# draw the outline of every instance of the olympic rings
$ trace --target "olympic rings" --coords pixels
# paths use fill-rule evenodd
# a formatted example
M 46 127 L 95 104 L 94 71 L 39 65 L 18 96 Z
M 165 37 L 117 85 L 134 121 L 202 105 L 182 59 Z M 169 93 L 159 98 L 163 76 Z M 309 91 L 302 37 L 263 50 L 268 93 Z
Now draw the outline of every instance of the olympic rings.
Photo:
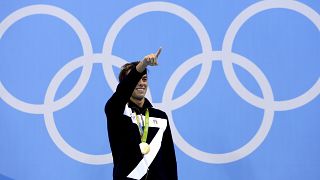
M 319 14 L 309 7 L 297 1 L 285 0 L 282 1 L 272 0 L 258 2 L 250 6 L 240 13 L 234 20 L 229 27 L 225 36 L 223 43 L 222 51 L 213 51 L 210 38 L 205 28 L 200 21 L 190 12 L 184 8 L 173 3 L 161 2 L 152 2 L 139 5 L 130 9 L 120 16 L 111 27 L 106 36 L 103 47 L 103 52 L 100 54 L 93 53 L 90 39 L 85 29 L 79 21 L 72 15 L 64 10 L 54 6 L 44 5 L 34 5 L 22 8 L 12 13 L 0 23 L 0 38 L 11 25 L 23 18 L 31 15 L 40 14 L 45 14 L 57 17 L 70 25 L 79 37 L 84 51 L 84 55 L 74 59 L 68 63 L 61 69 L 57 73 L 51 81 L 48 87 L 43 104 L 31 104 L 18 99 L 8 92 L 0 80 L 0 96 L 7 104 L 20 111 L 33 114 L 43 114 L 47 130 L 51 138 L 58 148 L 68 156 L 80 162 L 90 164 L 105 164 L 112 163 L 112 158 L 111 153 L 99 155 L 95 155 L 84 153 L 74 148 L 65 141 L 58 131 L 54 121 L 53 113 L 58 110 L 64 108 L 74 101 L 82 92 L 88 83 L 94 63 L 102 64 L 105 77 L 110 88 L 114 91 L 118 83 L 113 71 L 112 66 L 119 67 L 128 61 L 119 57 L 112 55 L 112 50 L 115 39 L 122 28 L 130 21 L 138 16 L 148 12 L 153 12 L 157 11 L 170 13 L 179 17 L 189 23 L 199 38 L 202 48 L 202 53 L 190 58 L 177 68 L 168 81 L 164 91 L 162 102 L 155 104 L 167 112 L 175 144 L 184 152 L 193 158 L 206 163 L 226 163 L 236 161 L 245 157 L 254 151 L 264 140 L 268 134 L 272 124 L 275 111 L 283 111 L 297 108 L 306 104 L 315 98 L 320 94 L 320 77 L 317 81 L 307 92 L 293 99 L 282 101 L 275 101 L 270 84 L 263 72 L 252 62 L 246 58 L 231 51 L 233 42 L 237 33 L 241 27 L 249 18 L 262 11 L 277 8 L 284 8 L 298 12 L 305 16 L 315 24 L 320 31 L 320 18 Z M 187 104 L 198 95 L 207 82 L 211 69 L 212 61 L 222 61 L 224 72 L 229 83 L 235 92 L 243 99 L 254 106 L 264 110 L 264 116 L 260 127 L 257 132 L 248 143 L 238 149 L 231 152 L 216 154 L 204 152 L 190 145 L 180 134 L 174 123 L 172 111 L 182 107 Z M 252 74 L 259 85 L 263 95 L 263 98 L 258 97 L 245 88 L 238 79 L 233 69 L 233 63 L 238 65 Z M 202 65 L 201 70 L 197 79 L 191 87 L 181 96 L 173 99 L 173 94 L 176 87 L 185 74 L 197 65 Z M 68 94 L 61 98 L 55 101 L 54 99 L 59 86 L 67 76 L 79 67 L 83 67 L 80 77 L 76 84 Z M 147 96 L 152 102 L 152 97 L 149 89 Z

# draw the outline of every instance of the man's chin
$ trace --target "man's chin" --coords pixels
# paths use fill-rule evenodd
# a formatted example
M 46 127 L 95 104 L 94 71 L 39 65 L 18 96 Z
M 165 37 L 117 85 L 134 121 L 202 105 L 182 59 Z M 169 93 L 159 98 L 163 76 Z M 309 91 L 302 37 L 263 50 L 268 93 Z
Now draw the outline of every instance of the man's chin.
M 144 95 L 142 96 L 140 96 L 135 99 L 139 100 L 143 100 L 144 99 Z
M 140 95 L 142 96 L 132 96 L 133 99 L 141 101 L 142 100 L 143 100 L 145 95 Z

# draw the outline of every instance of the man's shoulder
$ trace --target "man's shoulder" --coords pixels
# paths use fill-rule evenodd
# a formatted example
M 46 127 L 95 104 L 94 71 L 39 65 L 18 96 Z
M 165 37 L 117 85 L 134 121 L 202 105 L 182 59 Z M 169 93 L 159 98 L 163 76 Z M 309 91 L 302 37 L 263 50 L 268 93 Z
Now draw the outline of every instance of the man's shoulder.
M 167 114 L 163 111 L 157 108 L 153 107 L 151 108 L 150 109 L 151 114 L 152 112 L 152 116 L 164 119 L 168 119 Z

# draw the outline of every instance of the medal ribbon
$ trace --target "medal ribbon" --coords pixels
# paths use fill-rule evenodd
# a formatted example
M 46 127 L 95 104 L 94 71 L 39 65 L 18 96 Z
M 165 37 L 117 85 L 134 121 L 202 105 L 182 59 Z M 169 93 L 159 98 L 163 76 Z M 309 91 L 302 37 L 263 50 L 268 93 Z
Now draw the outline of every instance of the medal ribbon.
M 141 129 L 143 129 L 140 126 L 140 119 L 136 114 L 135 112 L 135 114 L 137 122 L 136 122 L 138 126 L 141 137 L 142 135 L 141 140 L 142 142 L 146 143 L 148 133 L 149 123 L 149 112 L 147 108 L 145 114 L 145 118 L 143 131 L 143 133 Z

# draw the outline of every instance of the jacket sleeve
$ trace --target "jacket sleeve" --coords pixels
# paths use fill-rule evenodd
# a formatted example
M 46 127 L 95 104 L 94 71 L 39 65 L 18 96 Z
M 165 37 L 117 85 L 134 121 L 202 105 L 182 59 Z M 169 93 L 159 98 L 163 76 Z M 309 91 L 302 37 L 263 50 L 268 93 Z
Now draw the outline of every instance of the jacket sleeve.
M 164 133 L 164 147 L 166 148 L 164 148 L 167 160 L 168 163 L 166 167 L 166 172 L 167 170 L 168 174 L 172 180 L 178 179 L 177 166 L 176 156 L 175 154 L 174 145 L 172 137 L 171 130 L 169 123 L 169 119 L 168 122 L 168 124 L 166 129 Z M 168 119 L 167 115 L 166 114 L 166 119 Z
M 145 73 L 141 73 L 136 70 L 136 68 L 132 68 L 132 69 L 129 73 L 118 85 L 115 92 L 111 97 L 106 104 L 105 108 L 105 112 L 108 117 L 108 114 L 112 113 L 116 114 L 123 113 L 126 103 L 128 102 L 131 96 L 134 89 L 141 78 Z

